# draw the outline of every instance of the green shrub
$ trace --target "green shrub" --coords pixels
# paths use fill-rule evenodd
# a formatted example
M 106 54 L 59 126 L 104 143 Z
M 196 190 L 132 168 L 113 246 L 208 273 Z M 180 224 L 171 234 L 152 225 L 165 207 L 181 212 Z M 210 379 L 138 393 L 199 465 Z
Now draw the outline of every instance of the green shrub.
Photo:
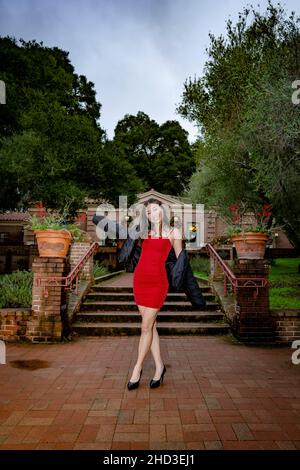
M 23 307 L 27 308 L 31 307 L 32 301 L 32 293 L 33 273 L 29 271 L 21 271 L 19 270 L 10 274 L 5 274 L 0 276 L 0 308 L 17 307 Z
M 204 257 L 199 255 L 197 255 L 193 257 L 190 257 L 190 264 L 193 271 L 193 272 L 202 273 L 208 276 L 210 272 L 210 260 L 208 257 Z
M 95 260 L 93 268 L 93 272 L 94 278 L 96 278 L 104 275 L 108 273 L 109 271 L 107 267 L 102 264 L 102 262 L 96 261 Z

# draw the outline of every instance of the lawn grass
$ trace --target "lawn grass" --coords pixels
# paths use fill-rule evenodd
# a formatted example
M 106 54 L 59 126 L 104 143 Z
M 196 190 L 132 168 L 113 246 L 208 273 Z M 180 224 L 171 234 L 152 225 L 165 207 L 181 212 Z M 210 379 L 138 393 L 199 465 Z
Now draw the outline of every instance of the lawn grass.
M 193 274 L 202 278 L 208 279 L 208 274 L 206 272 L 200 271 L 193 271 Z
M 207 279 L 210 271 L 210 259 L 206 256 L 196 255 L 190 258 L 190 264 L 194 275 L 200 276 L 201 277 Z
M 300 262 L 300 258 L 277 258 L 272 261 L 269 276 L 270 288 L 269 292 L 270 304 L 270 309 L 285 308 L 296 309 L 300 308 L 300 273 L 298 273 L 298 266 Z

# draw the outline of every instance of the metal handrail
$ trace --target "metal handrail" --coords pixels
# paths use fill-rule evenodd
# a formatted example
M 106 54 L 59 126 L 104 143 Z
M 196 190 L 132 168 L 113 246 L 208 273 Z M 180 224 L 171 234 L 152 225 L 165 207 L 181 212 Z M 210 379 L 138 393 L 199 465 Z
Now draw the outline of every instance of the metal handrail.
M 49 296 L 47 287 L 63 287 L 67 290 L 74 290 L 77 295 L 78 291 L 78 277 L 80 272 L 84 267 L 89 258 L 96 252 L 99 250 L 100 246 L 98 242 L 93 242 L 92 244 L 83 256 L 82 256 L 74 267 L 67 276 L 51 276 L 43 278 L 38 276 L 35 280 L 35 284 L 37 287 L 42 286 L 44 287 L 44 295 L 45 297 Z M 75 280 L 75 290 L 73 287 L 74 278 Z
M 257 297 L 258 293 L 258 288 L 265 288 L 268 284 L 268 279 L 261 277 L 238 277 L 238 279 L 235 275 L 210 243 L 207 243 L 205 246 L 208 255 L 216 259 L 222 270 L 224 274 L 224 295 L 227 296 L 227 284 L 228 280 L 231 283 L 234 293 L 236 293 L 238 288 L 254 288 L 256 289 L 253 294 L 254 297 Z

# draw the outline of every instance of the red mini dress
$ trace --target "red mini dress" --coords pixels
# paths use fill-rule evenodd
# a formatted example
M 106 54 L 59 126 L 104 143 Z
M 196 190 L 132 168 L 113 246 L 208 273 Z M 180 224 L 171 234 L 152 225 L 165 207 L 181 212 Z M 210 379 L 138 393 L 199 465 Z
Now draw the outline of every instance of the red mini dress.
M 169 286 L 168 278 L 165 263 L 171 249 L 172 245 L 168 237 L 150 237 L 142 239 L 141 253 L 133 275 L 133 288 L 134 298 L 137 305 L 154 308 L 161 308 L 164 302 L 168 292 Z

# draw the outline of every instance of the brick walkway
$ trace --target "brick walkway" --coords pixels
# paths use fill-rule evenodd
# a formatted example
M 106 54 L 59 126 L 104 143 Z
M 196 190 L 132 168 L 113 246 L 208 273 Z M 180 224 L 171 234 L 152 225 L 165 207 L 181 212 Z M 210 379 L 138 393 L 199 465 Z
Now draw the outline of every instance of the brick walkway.
M 163 385 L 155 390 L 147 387 L 154 372 L 154 363 L 150 352 L 146 359 L 140 388 L 128 391 L 126 387 L 136 358 L 139 337 L 118 337 L 80 338 L 71 343 L 51 345 L 7 344 L 7 365 L 0 365 L 0 449 L 300 449 L 300 367 L 291 363 L 291 348 L 278 349 L 250 347 L 232 343 L 228 337 L 165 336 L 161 338 L 162 352 L 167 368 Z M 14 367 L 12 362 L 18 360 L 35 360 L 48 361 L 47 367 L 31 370 Z

